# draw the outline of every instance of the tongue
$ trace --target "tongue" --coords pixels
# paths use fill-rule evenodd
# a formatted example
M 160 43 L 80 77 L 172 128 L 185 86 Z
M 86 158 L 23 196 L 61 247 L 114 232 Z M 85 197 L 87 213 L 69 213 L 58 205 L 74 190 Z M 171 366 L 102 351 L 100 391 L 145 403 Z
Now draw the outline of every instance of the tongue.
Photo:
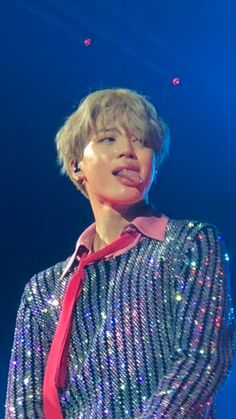
M 125 169 L 123 169 L 117 173 L 117 176 L 123 180 L 125 184 L 130 185 L 136 185 L 136 186 L 140 185 L 143 181 L 141 177 L 136 171 Z

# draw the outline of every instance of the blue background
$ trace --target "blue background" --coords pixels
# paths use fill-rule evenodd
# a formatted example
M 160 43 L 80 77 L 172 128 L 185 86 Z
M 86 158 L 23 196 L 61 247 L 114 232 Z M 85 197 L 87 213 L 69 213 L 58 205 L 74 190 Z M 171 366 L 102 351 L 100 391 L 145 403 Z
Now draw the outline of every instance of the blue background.
M 155 0 L 88 1 L 44 0 L 2 0 L 0 6 L 0 86 L 1 226 L 1 275 L 2 279 L 0 313 L 1 325 L 1 344 L 0 417 L 4 415 L 3 410 L 6 388 L 6 379 L 15 323 L 16 312 L 24 286 L 33 274 L 62 260 L 72 253 L 77 236 L 93 221 L 89 203 L 66 178 L 60 176 L 56 161 L 54 138 L 58 128 L 86 94 L 99 88 L 116 87 L 127 87 L 148 95 L 170 127 L 172 140 L 170 157 L 163 167 L 156 187 L 152 194 L 152 200 L 161 211 L 174 218 L 189 218 L 206 220 L 216 225 L 225 237 L 231 261 L 232 293 L 235 302 L 236 244 L 235 238 L 236 224 L 236 163 L 236 27 L 235 23 L 236 5 L 234 1 L 202 0 L 195 1 Z M 218 397 L 218 418 L 235 418 L 236 366 Z M 180 77 L 180 84 L 175 86 L 172 82 L 173 77 Z M 91 46 L 85 47 L 83 41 L 91 37 Z

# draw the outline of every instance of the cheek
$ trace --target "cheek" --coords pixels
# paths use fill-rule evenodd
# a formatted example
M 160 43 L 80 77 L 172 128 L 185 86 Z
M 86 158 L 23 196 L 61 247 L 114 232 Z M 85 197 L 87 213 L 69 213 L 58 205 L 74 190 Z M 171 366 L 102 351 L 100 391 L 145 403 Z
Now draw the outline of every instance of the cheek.
M 154 178 L 155 174 L 156 167 L 156 161 L 154 153 L 153 155 L 149 155 L 145 156 L 144 160 L 143 161 L 144 170 L 145 176 L 147 178 L 147 182 L 148 181 Z
M 88 144 L 84 151 L 83 158 L 83 164 L 85 175 L 91 173 L 92 173 L 99 168 L 102 169 L 105 165 L 106 160 L 107 162 L 107 157 L 105 153 L 99 152 L 92 147 L 92 145 Z
M 95 155 L 88 155 L 84 156 L 84 170 L 85 176 L 90 184 L 96 185 L 104 185 L 105 187 L 105 181 L 109 179 L 108 178 L 110 174 L 109 169 L 109 163 L 108 165 L 109 160 L 105 153 L 100 153 L 99 156 Z

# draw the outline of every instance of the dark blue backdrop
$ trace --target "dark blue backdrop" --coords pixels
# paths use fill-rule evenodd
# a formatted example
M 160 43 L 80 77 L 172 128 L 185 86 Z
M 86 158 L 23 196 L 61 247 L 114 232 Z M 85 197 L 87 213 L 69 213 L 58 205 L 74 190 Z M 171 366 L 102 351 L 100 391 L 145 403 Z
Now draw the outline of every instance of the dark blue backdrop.
M 170 126 L 172 138 L 171 154 L 159 177 L 159 182 L 152 196 L 154 203 L 170 217 L 201 219 L 215 223 L 225 237 L 231 259 L 232 289 L 235 296 L 236 251 L 235 232 L 236 197 L 235 188 L 236 89 L 235 85 L 236 63 L 236 28 L 235 24 L 236 6 L 235 1 L 205 0 L 192 1 L 158 0 L 136 0 L 112 2 L 105 0 L 81 1 L 55 0 L 2 0 L 0 6 L 0 27 L 1 81 L 0 86 L 1 208 L 1 232 L 2 280 L 0 313 L 1 325 L 1 378 L 0 385 L 2 418 L 6 387 L 6 378 L 17 309 L 24 285 L 33 274 L 67 257 L 72 251 L 77 237 L 92 220 L 89 204 L 66 179 L 60 177 L 56 161 L 54 137 L 65 116 L 71 113 L 82 97 L 92 90 L 103 87 L 123 86 L 135 89 L 149 96 Z M 234 390 L 236 383 L 236 372 L 234 370 L 220 394 L 218 402 L 218 418 L 234 418 Z M 180 85 L 172 85 L 173 77 L 180 77 Z M 83 45 L 87 37 L 93 41 L 89 47 Z

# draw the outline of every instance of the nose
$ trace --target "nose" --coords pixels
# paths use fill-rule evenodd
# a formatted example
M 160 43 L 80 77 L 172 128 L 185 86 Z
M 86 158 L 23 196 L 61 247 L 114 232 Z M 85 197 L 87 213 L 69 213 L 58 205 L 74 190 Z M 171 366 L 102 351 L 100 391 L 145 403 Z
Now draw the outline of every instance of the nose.
M 130 138 L 124 137 L 122 141 L 120 142 L 120 146 L 118 152 L 118 157 L 121 158 L 121 157 L 132 158 L 134 159 L 137 158 L 133 145 L 132 141 Z

